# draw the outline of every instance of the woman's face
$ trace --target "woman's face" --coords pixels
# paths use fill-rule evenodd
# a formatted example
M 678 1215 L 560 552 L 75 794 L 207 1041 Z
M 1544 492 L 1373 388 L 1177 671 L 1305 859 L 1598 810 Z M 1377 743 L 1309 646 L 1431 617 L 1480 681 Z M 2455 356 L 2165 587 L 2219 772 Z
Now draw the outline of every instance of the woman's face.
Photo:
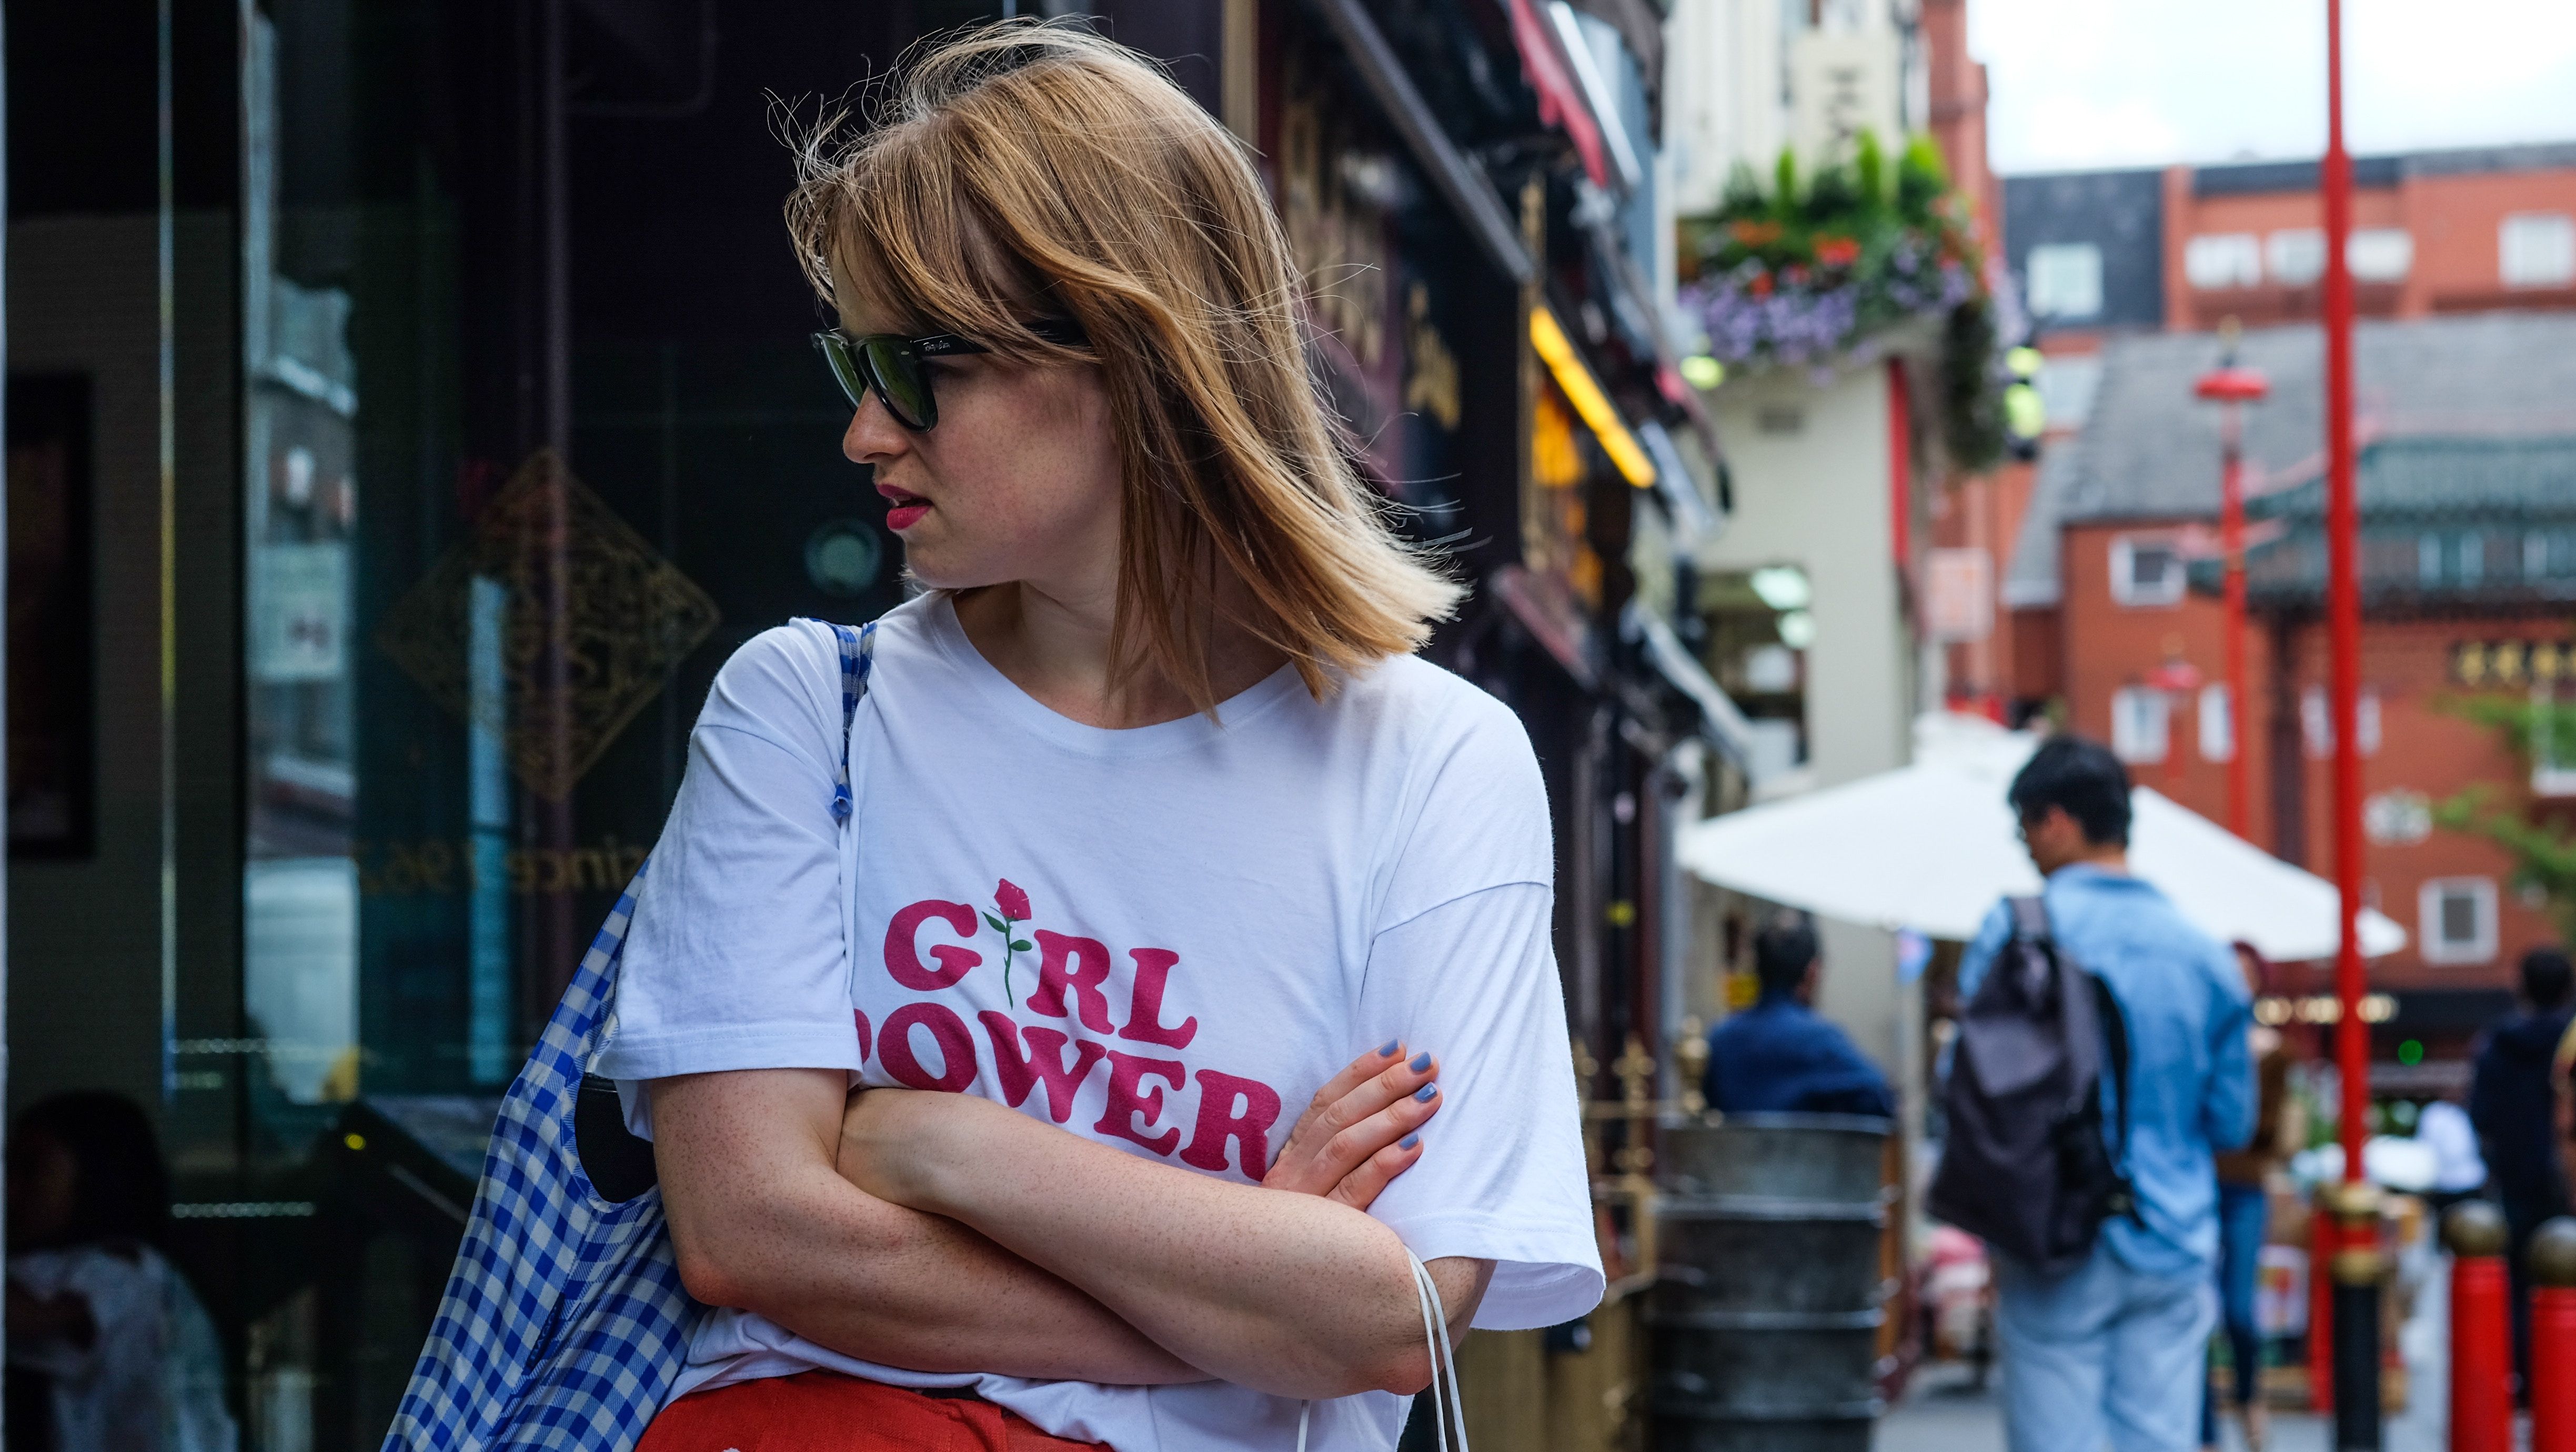
M 1063 597 L 1114 592 L 1120 523 L 1121 470 L 1111 428 L 1108 399 L 1099 368 L 1088 365 L 1018 366 L 985 354 L 929 360 L 938 420 L 928 431 L 905 430 L 871 392 L 855 413 L 842 440 L 846 457 L 874 467 L 876 488 L 889 504 L 888 524 L 904 542 L 908 567 L 925 585 L 952 590 L 1023 581 Z M 845 313 L 845 326 L 858 333 L 897 331 L 863 307 Z

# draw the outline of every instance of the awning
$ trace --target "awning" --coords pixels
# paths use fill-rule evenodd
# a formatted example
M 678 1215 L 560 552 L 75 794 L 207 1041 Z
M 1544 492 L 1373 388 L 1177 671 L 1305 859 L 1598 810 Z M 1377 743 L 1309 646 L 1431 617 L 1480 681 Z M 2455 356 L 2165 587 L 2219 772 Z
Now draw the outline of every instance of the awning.
M 1572 6 L 1564 0 L 1550 0 L 1546 11 L 1564 60 L 1600 137 L 1602 149 L 1613 170 L 1617 186 L 1623 194 L 1634 192 L 1645 180 L 1645 168 L 1632 141 L 1608 77 L 1603 74 L 1597 57 Z M 1596 175 L 1595 185 L 1605 185 Z
M 1656 486 L 1671 519 L 1676 545 L 1686 555 L 1717 533 L 1723 522 L 1675 443 L 1660 421 L 1648 420 L 1634 431 L 1657 469 Z
M 1641 643 L 1650 663 L 1677 690 L 1699 707 L 1702 736 L 1741 770 L 1749 772 L 1752 755 L 1752 734 L 1747 719 L 1679 638 L 1669 623 L 1633 597 L 1623 611 L 1623 629 Z
M 1538 0 L 1509 0 L 1512 35 L 1527 78 L 1538 97 L 1541 123 L 1562 129 L 1573 143 L 1595 185 L 1605 187 L 1614 186 L 1615 178 L 1605 143 L 1590 100 L 1569 67 L 1555 37 L 1553 23 L 1542 15 Z
M 2000 897 L 2037 892 L 2040 880 L 2017 839 L 2017 824 L 2004 793 L 2038 739 L 1983 720 L 1943 713 L 1917 720 L 1915 765 L 1706 820 L 1685 830 L 1679 852 L 1684 866 L 1708 882 L 1830 917 L 1953 940 L 1970 938 Z M 2273 857 L 2149 788 L 2134 789 L 2130 870 L 2165 893 L 2185 918 L 2220 941 L 2243 939 L 2278 961 L 2303 961 L 2333 956 L 2339 937 L 2340 903 L 2333 884 Z M 2374 909 L 2360 919 L 2363 952 L 2377 957 L 2405 946 L 2406 931 Z

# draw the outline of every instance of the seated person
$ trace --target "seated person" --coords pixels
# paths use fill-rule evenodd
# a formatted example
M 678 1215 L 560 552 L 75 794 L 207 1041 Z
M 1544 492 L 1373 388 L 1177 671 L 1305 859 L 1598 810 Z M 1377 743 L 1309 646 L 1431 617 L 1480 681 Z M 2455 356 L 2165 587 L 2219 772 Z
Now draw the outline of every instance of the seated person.
M 1893 1118 L 1894 1103 L 1884 1074 L 1859 1052 L 1840 1028 L 1814 1012 L 1811 1006 L 1819 972 L 1817 935 L 1803 920 L 1785 919 L 1767 926 L 1755 937 L 1754 952 L 1762 996 L 1754 1007 L 1729 1017 L 1710 1032 L 1704 1090 L 1709 1106 L 1722 1113 L 1771 1112 L 1843 1113 Z

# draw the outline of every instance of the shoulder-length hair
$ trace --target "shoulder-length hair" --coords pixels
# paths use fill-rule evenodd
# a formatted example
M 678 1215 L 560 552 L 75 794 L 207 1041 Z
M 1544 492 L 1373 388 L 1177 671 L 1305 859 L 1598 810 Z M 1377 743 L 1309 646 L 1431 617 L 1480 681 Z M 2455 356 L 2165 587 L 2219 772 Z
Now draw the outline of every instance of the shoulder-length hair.
M 1231 622 L 1285 653 L 1319 698 L 1341 676 L 1418 648 L 1462 593 L 1421 549 L 1394 533 L 1385 501 L 1358 476 L 1346 432 L 1328 411 L 1309 365 L 1298 317 L 1299 277 L 1284 235 L 1243 147 L 1145 57 L 1075 26 L 1006 21 L 942 41 L 907 58 L 881 93 L 874 124 L 850 137 L 834 115 L 800 147 L 800 181 L 785 209 L 801 263 L 814 288 L 835 305 L 864 301 L 900 328 L 965 333 L 1018 361 L 1096 361 L 1104 376 L 1124 472 L 1119 596 L 1112 648 L 1123 678 L 1145 666 L 1164 674 L 1202 710 L 1214 709 L 1206 649 L 1226 574 L 1241 579 L 1251 600 Z M 1085 330 L 1087 347 L 1055 345 L 1028 330 L 1034 317 L 1072 318 Z

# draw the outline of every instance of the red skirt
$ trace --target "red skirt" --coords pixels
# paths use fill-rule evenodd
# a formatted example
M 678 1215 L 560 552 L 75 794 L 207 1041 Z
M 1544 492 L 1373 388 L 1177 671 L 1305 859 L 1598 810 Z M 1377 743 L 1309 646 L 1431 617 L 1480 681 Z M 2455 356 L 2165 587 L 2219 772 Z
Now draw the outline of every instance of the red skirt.
M 972 1397 L 935 1397 L 822 1369 L 783 1377 L 765 1378 L 690 1394 L 664 1407 L 647 1430 L 636 1452 L 1085 1452 L 1107 1452 L 1106 1444 L 1075 1442 L 1046 1434 L 1017 1414 Z

